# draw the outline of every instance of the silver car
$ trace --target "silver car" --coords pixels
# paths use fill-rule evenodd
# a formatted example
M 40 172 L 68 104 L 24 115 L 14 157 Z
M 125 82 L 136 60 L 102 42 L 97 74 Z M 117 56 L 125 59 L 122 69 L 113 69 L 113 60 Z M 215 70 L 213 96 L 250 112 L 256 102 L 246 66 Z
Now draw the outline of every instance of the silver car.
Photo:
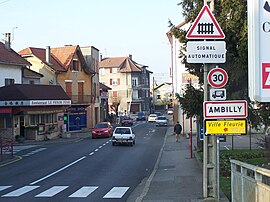
M 117 144 L 126 144 L 132 146 L 135 144 L 135 134 L 132 129 L 131 127 L 116 127 L 113 133 L 112 138 L 112 145 L 115 146 Z
M 166 117 L 164 116 L 158 116 L 156 120 L 156 126 L 168 126 L 168 121 Z

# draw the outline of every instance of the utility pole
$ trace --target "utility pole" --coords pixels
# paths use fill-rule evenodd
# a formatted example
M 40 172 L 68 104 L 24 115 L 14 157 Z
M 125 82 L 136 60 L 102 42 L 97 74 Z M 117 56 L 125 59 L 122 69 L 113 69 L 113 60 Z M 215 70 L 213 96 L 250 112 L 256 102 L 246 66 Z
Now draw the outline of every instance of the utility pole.
M 203 165 L 203 197 L 206 198 L 212 198 L 216 201 L 220 200 L 219 199 L 217 180 L 218 179 L 217 164 L 217 137 L 215 136 L 204 136 L 204 140 Z M 207 77 L 209 68 L 209 64 L 204 64 L 204 101 L 208 101 L 208 86 Z M 204 0 L 204 4 L 209 6 L 211 11 L 213 12 L 214 10 L 214 0 Z M 204 126 L 205 128 L 205 123 Z

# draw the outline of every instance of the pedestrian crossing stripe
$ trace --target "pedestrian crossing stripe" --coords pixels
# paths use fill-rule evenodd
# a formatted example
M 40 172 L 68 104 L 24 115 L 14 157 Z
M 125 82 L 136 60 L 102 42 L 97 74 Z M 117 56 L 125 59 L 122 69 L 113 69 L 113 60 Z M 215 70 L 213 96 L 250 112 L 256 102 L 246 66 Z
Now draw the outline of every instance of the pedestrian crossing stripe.
M 99 188 L 98 186 L 84 186 L 79 189 L 67 197 L 72 198 L 85 198 L 92 194 L 95 190 Z M 30 192 L 40 187 L 41 186 L 24 186 L 20 188 L 19 188 L 1 196 L 2 197 L 18 197 Z M 52 197 L 65 190 L 70 186 L 54 186 L 50 188 L 36 195 L 35 194 L 35 198 L 42 197 Z M 119 198 L 119 199 L 123 197 L 126 192 L 128 191 L 129 187 L 114 187 L 102 197 L 105 199 L 106 198 L 115 198 L 113 199 Z M 6 189 L 13 187 L 11 186 L 0 186 L 0 191 L 1 191 L 8 190 Z
M 2 196 L 3 197 L 17 197 L 29 192 L 39 187 L 40 186 L 25 186 L 21 188 L 20 188 L 9 193 Z
M 115 187 L 111 189 L 103 198 L 122 198 L 122 197 L 126 192 L 129 188 L 130 187 Z
M 96 190 L 98 187 L 99 186 L 85 186 L 87 187 L 83 187 L 78 190 L 69 196 L 71 198 L 77 198 L 86 197 Z

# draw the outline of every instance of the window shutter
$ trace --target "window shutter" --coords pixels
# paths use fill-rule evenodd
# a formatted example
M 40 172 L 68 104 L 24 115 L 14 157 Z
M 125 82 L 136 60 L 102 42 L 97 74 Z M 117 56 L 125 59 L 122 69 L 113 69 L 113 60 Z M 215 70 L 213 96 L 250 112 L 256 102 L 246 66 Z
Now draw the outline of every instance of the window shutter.
M 112 79 L 110 79 L 110 85 L 112 85 Z
M 120 78 L 118 78 L 117 81 L 118 85 L 120 85 Z
M 112 73 L 112 68 L 110 68 L 110 73 Z

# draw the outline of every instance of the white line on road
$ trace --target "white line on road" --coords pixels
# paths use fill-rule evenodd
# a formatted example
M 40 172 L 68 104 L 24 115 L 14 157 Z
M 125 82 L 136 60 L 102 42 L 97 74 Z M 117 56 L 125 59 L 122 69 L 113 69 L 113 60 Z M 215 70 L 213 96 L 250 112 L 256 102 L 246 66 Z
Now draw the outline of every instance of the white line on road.
M 90 156 L 94 154 L 94 152 L 92 152 L 89 154 Z
M 20 196 L 35 189 L 39 187 L 40 186 L 25 186 L 23 187 L 11 192 L 4 195 L 1 197 L 15 197 Z
M 54 196 L 60 192 L 68 188 L 68 186 L 54 186 L 49 189 L 35 196 L 36 197 L 50 197 Z
M 122 198 L 122 197 L 126 192 L 129 188 L 130 187 L 115 187 L 111 189 L 103 198 Z
M 62 168 L 44 177 L 29 184 L 32 185 L 33 185 L 50 177 L 60 172 L 73 165 L 82 160 L 86 158 L 85 156 L 83 157 L 82 157 L 79 159 L 71 163 L 66 166 L 65 166 Z
M 105 144 L 104 142 L 103 146 L 107 145 Z
M 96 152 L 99 150 L 97 149 L 93 150 Z
M 98 188 L 98 186 L 87 186 L 83 187 L 78 190 L 68 197 L 73 198 L 82 198 L 82 197 L 84 198 L 88 196 Z
M 99 146 L 99 149 L 103 148 L 101 147 L 103 146 Z
M 6 189 L 12 187 L 10 186 L 0 186 L 0 191 L 2 191 Z

